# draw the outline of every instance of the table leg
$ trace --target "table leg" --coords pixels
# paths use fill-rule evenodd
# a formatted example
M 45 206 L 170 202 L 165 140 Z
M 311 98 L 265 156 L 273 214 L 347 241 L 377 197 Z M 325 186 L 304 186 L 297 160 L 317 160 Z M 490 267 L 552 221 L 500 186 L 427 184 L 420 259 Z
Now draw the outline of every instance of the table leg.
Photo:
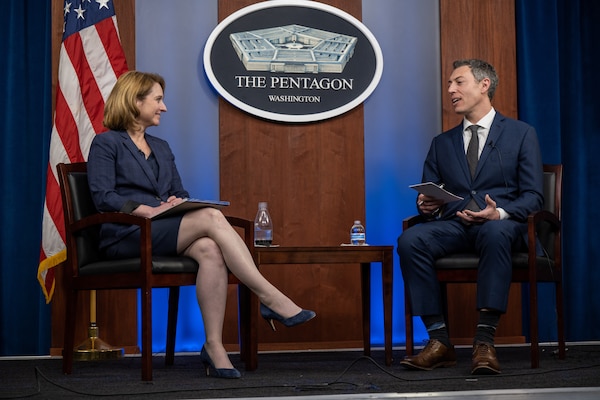
M 382 264 L 383 303 L 384 311 L 384 336 L 385 358 L 385 362 L 388 367 L 392 364 L 392 305 L 393 273 L 393 255 L 391 251 L 387 252 L 384 252 L 384 258 Z
M 363 340 L 364 356 L 371 356 L 370 328 L 371 318 L 371 280 L 370 271 L 371 263 L 361 263 L 361 298 L 363 322 Z

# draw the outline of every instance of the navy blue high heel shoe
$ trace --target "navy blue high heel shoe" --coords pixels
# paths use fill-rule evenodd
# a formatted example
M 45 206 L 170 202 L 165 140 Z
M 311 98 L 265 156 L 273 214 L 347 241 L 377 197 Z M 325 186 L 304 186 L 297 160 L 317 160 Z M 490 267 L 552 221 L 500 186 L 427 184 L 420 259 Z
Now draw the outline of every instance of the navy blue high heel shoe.
M 232 369 L 220 368 L 219 369 L 215 368 L 214 364 L 207 352 L 204 346 L 203 347 L 200 354 L 200 358 L 206 369 L 206 375 L 208 376 L 212 375 L 218 378 L 231 379 L 238 379 L 241 377 L 241 373 L 237 369 L 233 368 Z
M 276 331 L 274 320 L 278 321 L 287 327 L 292 327 L 306 322 L 312 319 L 316 316 L 316 312 L 309 310 L 304 310 L 304 309 L 297 314 L 293 316 L 286 319 L 269 308 L 261 303 L 260 306 L 260 311 L 261 315 L 270 325 L 273 331 Z

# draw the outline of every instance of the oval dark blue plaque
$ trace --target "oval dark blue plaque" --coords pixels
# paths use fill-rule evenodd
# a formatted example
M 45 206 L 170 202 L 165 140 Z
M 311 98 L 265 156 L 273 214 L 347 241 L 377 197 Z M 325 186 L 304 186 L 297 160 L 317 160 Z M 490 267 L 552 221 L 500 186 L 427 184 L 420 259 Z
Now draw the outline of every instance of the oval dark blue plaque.
M 203 55 L 204 69 L 209 80 L 220 95 L 235 106 L 249 113 L 265 119 L 287 122 L 310 122 L 330 118 L 346 112 L 363 102 L 373 91 L 381 78 L 383 67 L 383 58 L 378 42 L 369 30 L 358 20 L 344 11 L 322 3 L 304 0 L 273 0 L 259 3 L 240 9 L 219 23 L 208 38 Z

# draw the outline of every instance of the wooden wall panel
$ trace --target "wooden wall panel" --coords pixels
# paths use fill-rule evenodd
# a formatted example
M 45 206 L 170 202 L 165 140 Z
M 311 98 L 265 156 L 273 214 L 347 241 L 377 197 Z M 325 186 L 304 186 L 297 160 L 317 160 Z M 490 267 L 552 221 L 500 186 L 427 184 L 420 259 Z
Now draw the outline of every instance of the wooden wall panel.
M 452 71 L 452 62 L 457 59 L 472 58 L 484 59 L 494 65 L 499 77 L 499 84 L 492 104 L 496 110 L 510 117 L 517 118 L 517 84 L 516 49 L 515 5 L 513 0 L 440 0 L 441 64 L 442 82 L 446 83 Z M 451 300 L 449 305 L 450 331 L 453 337 L 458 338 L 455 342 L 471 343 L 478 315 L 475 310 L 476 288 L 474 284 L 449 285 L 448 293 Z M 498 342 L 523 342 L 522 331 L 521 292 L 519 284 L 512 284 L 509 302 L 509 311 L 502 319 L 497 332 Z M 442 95 L 443 113 L 442 117 L 443 129 L 446 130 L 460 123 L 462 116 L 454 114 L 449 95 Z
M 97 292 L 97 321 L 99 329 L 99 336 L 106 342 L 115 346 L 124 347 L 127 353 L 139 352 L 137 344 L 137 290 L 106 290 Z M 116 0 L 114 4 L 121 39 L 129 69 L 135 69 L 135 0 Z M 50 355 L 61 355 L 63 345 L 65 296 L 61 286 L 63 275 L 62 270 L 60 266 L 55 268 L 56 278 L 56 285 L 55 292 L 52 302 L 51 344 Z M 63 0 L 52 0 L 52 83 L 53 115 L 58 72 L 58 63 L 63 31 Z M 78 321 L 75 339 L 76 345 L 88 338 L 89 314 L 89 295 L 81 292 L 78 304 Z
M 452 71 L 452 62 L 457 59 L 472 58 L 484 59 L 494 65 L 499 76 L 499 85 L 494 98 L 493 105 L 497 110 L 510 117 L 517 118 L 517 85 L 516 52 L 515 6 L 513 0 L 440 0 L 441 64 L 442 82 L 446 83 Z M 462 117 L 455 114 L 451 105 L 449 96 L 442 96 L 443 114 L 443 130 L 448 129 L 458 124 Z
M 220 105 L 220 198 L 232 201 L 227 213 L 253 219 L 260 201 L 267 201 L 274 223 L 274 243 L 287 246 L 302 245 L 338 245 L 349 240 L 349 230 L 354 219 L 365 219 L 364 174 L 363 109 L 362 105 L 338 117 L 313 123 L 296 124 L 267 121 L 250 115 L 221 100 Z M 271 333 L 266 324 L 259 324 L 259 342 L 262 349 L 280 346 L 300 347 L 361 345 L 360 283 L 358 266 L 316 266 L 265 266 L 261 270 L 270 280 L 303 307 L 315 309 L 319 316 L 308 325 Z M 219 21 L 243 7 L 258 2 L 242 0 L 219 0 Z M 362 12 L 362 0 L 335 0 L 323 2 L 341 9 L 360 19 Z M 227 330 L 234 325 L 235 313 L 228 313 Z M 325 343 L 332 340 L 341 341 L 336 344 Z M 230 298 L 227 303 L 232 304 L 236 300 Z

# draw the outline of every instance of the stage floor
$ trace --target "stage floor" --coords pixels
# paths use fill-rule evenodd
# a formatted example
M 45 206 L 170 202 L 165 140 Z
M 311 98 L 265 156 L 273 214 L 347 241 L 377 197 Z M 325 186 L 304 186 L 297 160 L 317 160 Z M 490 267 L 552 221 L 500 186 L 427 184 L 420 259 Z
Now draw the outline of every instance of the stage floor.
M 567 388 L 533 389 L 495 390 L 473 391 L 445 392 L 401 393 L 363 394 L 351 395 L 347 394 L 341 395 L 330 395 L 279 397 L 267 397 L 271 400 L 361 400 L 386 399 L 421 400 L 423 399 L 442 400 L 543 400 L 563 400 L 568 398 L 570 400 L 595 400 L 600 399 L 600 388 L 590 387 L 588 388 Z M 239 400 L 247 400 L 268 399 L 265 397 L 259 398 L 253 397 L 249 398 L 236 398 Z
M 14 398 L 77 399 L 84 397 L 126 398 L 130 400 L 177 399 L 332 399 L 416 399 L 455 400 L 463 399 L 528 400 L 600 400 L 600 344 L 569 343 L 566 360 L 558 360 L 554 345 L 542 346 L 540 368 L 530 369 L 529 346 L 498 346 L 497 351 L 503 373 L 493 376 L 471 376 L 470 371 L 470 347 L 457 348 L 458 363 L 455 367 L 426 371 L 407 371 L 398 364 L 405 351 L 400 348 L 393 350 L 394 362 L 386 367 L 384 349 L 373 349 L 371 358 L 363 356 L 361 350 L 353 349 L 344 350 L 259 353 L 257 371 L 245 371 L 238 354 L 231 354 L 231 360 L 243 375 L 239 380 L 218 379 L 206 376 L 198 353 L 177 353 L 174 366 L 165 367 L 163 353 L 153 355 L 153 381 L 144 383 L 141 379 L 140 356 L 127 356 L 119 360 L 75 361 L 72 375 L 63 375 L 61 357 L 24 357 L 0 358 L 0 399 Z

